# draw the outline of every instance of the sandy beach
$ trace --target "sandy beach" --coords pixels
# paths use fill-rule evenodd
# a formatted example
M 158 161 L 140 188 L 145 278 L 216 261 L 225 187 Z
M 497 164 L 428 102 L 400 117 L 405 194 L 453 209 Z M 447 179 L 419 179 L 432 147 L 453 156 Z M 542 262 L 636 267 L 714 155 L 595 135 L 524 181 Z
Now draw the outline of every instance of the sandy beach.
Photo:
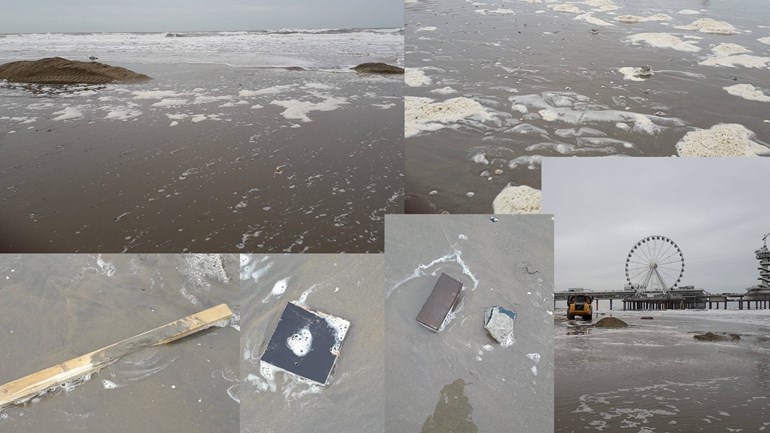
M 493 223 L 488 216 L 420 217 L 387 216 L 386 221 L 385 290 L 385 431 L 436 433 L 449 431 L 469 433 L 476 432 L 509 431 L 513 428 L 526 431 L 553 431 L 553 341 L 552 337 L 553 223 L 550 216 L 501 217 Z M 443 272 L 462 283 L 461 299 L 441 331 L 434 333 L 422 326 L 415 320 L 438 277 Z M 516 311 L 513 327 L 513 343 L 505 347 L 492 338 L 484 328 L 484 311 L 493 305 Z
M 252 433 L 314 432 L 329 433 L 344 431 L 375 433 L 383 431 L 384 363 L 383 342 L 384 336 L 382 287 L 383 259 L 382 255 L 241 255 L 241 280 L 243 299 L 243 337 L 241 341 L 241 397 L 242 401 L 241 431 Z M 339 351 L 339 357 L 326 386 L 309 383 L 290 374 L 279 371 L 265 370 L 260 360 L 288 301 L 332 315 L 351 322 Z M 321 350 L 312 345 L 309 350 Z
M 769 132 L 767 74 L 770 63 L 770 29 L 763 18 L 769 12 L 766 2 L 751 1 L 739 9 L 730 1 L 635 2 L 623 0 L 568 2 L 527 0 L 498 3 L 461 1 L 439 2 L 428 0 L 407 3 L 406 21 L 406 135 L 407 139 L 406 192 L 430 199 L 438 209 L 453 213 L 492 212 L 494 199 L 509 185 L 540 189 L 540 163 L 544 156 L 740 156 L 768 154 Z
M 585 335 L 568 335 L 569 328 L 582 321 L 566 321 L 566 311 L 556 310 L 555 356 L 556 432 L 600 431 L 661 432 L 709 432 L 764 431 L 770 428 L 770 419 L 765 415 L 770 407 L 770 341 L 767 337 L 770 326 L 769 311 L 698 310 L 632 312 L 614 311 L 607 313 L 628 323 L 630 327 L 622 329 L 592 329 Z M 711 342 L 697 341 L 692 336 L 707 332 L 727 332 L 741 335 L 738 341 Z M 644 316 L 652 316 L 653 320 L 640 320 Z
M 163 34 L 10 35 L 0 40 L 0 63 L 24 57 L 60 55 L 85 60 L 85 52 L 108 52 L 98 60 L 153 77 L 149 82 L 65 87 L 0 83 L 0 251 L 118 252 L 151 251 L 381 252 L 384 213 L 402 211 L 402 76 L 359 74 L 349 68 L 367 61 L 401 62 L 399 29 L 333 33 L 294 32 L 285 34 L 213 32 L 166 38 Z
M 2 330 L 0 337 L 0 380 L 3 384 L 221 303 L 227 303 L 237 313 L 239 298 L 236 256 L 92 255 L 6 255 L 0 256 L 0 307 Z M 24 433 L 51 431 L 175 432 L 180 431 L 238 433 L 238 318 L 222 328 L 216 327 L 171 344 L 138 350 L 99 371 L 83 383 L 69 383 L 54 392 L 24 404 L 0 409 L 0 430 Z

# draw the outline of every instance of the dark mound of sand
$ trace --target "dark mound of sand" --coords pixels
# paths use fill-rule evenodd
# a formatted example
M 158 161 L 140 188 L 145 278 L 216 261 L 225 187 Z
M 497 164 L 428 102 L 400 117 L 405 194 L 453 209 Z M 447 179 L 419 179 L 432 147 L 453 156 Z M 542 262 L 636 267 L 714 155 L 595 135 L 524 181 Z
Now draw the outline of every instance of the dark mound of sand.
M 364 63 L 352 68 L 352 69 L 360 73 L 385 74 L 404 74 L 404 69 L 400 67 L 386 64 L 384 63 Z
M 619 319 L 612 317 L 605 317 L 598 321 L 593 325 L 594 327 L 605 328 L 622 328 L 629 327 L 627 323 Z
M 73 61 L 57 57 L 40 59 L 36 61 L 18 61 L 0 65 L 0 78 L 11 82 L 45 84 L 95 84 L 120 83 L 142 81 L 151 79 L 147 75 L 136 73 L 125 68 L 112 66 L 96 62 L 87 62 Z
M 284 68 L 288 71 L 304 71 L 307 69 L 300 67 L 296 66 L 293 66 L 289 67 Z
M 651 316 L 644 316 L 639 319 L 643 320 L 651 320 L 655 319 Z
M 712 341 L 710 342 L 719 341 L 733 341 L 740 340 L 740 335 L 736 334 L 719 333 L 719 334 L 708 332 L 704 334 L 698 334 L 694 335 L 694 339 L 701 341 Z

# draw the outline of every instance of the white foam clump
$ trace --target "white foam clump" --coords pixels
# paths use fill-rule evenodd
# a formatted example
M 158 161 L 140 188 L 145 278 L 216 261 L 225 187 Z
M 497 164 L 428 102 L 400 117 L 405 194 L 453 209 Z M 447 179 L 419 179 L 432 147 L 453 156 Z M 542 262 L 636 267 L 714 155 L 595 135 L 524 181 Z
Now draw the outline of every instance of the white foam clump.
M 433 31 L 437 30 L 437 27 L 433 26 L 425 26 L 427 27 L 422 27 L 415 30 L 415 32 Z
M 770 97 L 761 89 L 754 86 L 750 84 L 737 84 L 732 86 L 723 87 L 729 94 L 743 98 L 743 99 L 761 102 L 770 102 Z
M 475 163 L 484 165 L 488 165 L 490 163 L 489 162 L 484 153 L 475 153 L 471 158 L 471 160 Z
M 455 94 L 459 92 L 453 88 L 449 86 L 446 86 L 446 87 L 434 89 L 430 91 L 431 93 L 442 94 L 442 95 Z
M 537 169 L 541 165 L 542 161 L 542 155 L 524 155 L 516 158 L 508 162 L 508 167 L 512 169 L 516 168 L 519 166 L 527 166 L 528 169 L 533 170 Z
M 328 327 L 334 331 L 335 339 L 335 343 L 330 350 L 332 354 L 339 355 L 339 351 L 342 343 L 345 338 L 350 326 L 350 322 L 344 319 L 334 316 L 330 315 L 326 315 L 325 318 Z
M 621 15 L 614 18 L 615 21 L 626 23 L 636 23 L 654 21 L 668 21 L 672 19 L 672 17 L 666 14 L 657 14 L 646 17 L 637 16 L 631 15 Z
M 525 185 L 517 186 L 513 186 L 509 184 L 497 195 L 493 202 L 493 209 L 495 214 L 531 214 L 540 213 L 541 209 L 541 191 Z
M 105 379 L 106 380 L 102 380 L 102 382 L 103 388 L 108 390 L 115 389 L 119 388 L 120 386 L 113 382 Z
M 770 148 L 754 141 L 755 134 L 742 125 L 738 124 L 717 124 L 708 129 L 688 132 L 676 145 L 676 149 L 679 156 L 688 157 L 730 157 L 753 156 L 763 156 L 770 155 Z
M 724 21 L 719 21 L 708 18 L 702 18 L 704 19 L 699 19 L 688 25 L 684 26 L 678 26 L 675 28 L 687 30 L 696 30 L 705 33 L 726 35 L 737 34 L 737 29 L 730 24 Z
M 744 53 L 751 52 L 741 45 L 730 43 L 722 43 L 712 48 L 713 55 L 700 62 L 699 65 L 713 66 L 736 67 L 740 66 L 748 68 L 756 68 L 760 69 L 770 67 L 770 57 L 755 56 Z
M 289 277 L 283 279 L 276 282 L 272 290 L 271 291 L 271 295 L 275 296 L 279 296 L 284 294 L 287 288 L 288 280 L 291 278 Z
M 427 131 L 434 131 L 444 128 L 450 127 L 457 122 L 464 119 L 473 119 L 483 121 L 492 119 L 490 113 L 478 102 L 466 97 L 456 97 L 439 102 L 435 102 L 431 98 L 405 96 L 405 137 L 411 137 Z
M 645 71 L 640 67 L 622 67 L 617 70 L 623 75 L 624 80 L 637 81 L 646 81 L 647 79 L 640 76 Z M 651 69 L 649 72 L 651 76 L 652 74 Z
M 64 109 L 53 113 L 53 115 L 57 115 L 51 120 L 58 121 L 67 120 L 71 120 L 83 118 L 83 113 L 79 110 L 73 107 L 65 107 Z
M 181 96 L 185 95 L 171 90 L 151 90 L 149 91 L 133 91 L 132 93 L 135 99 L 161 99 Z
M 287 346 L 296 356 L 301 357 L 305 356 L 312 348 L 313 337 L 308 327 L 304 327 L 296 332 L 296 333 L 287 338 L 286 343 Z
M 770 37 L 765 37 L 757 39 L 760 42 L 764 44 L 770 45 Z
M 584 21 L 597 26 L 614 27 L 614 24 L 608 22 L 596 17 L 589 13 L 579 15 L 572 19 L 577 20 Z
M 290 84 L 288 85 L 279 85 L 261 89 L 257 90 L 243 90 L 239 91 L 239 97 L 251 97 L 263 95 L 272 95 L 279 94 L 287 90 L 289 90 L 297 86 L 297 84 Z
M 286 109 L 280 115 L 289 120 L 299 120 L 303 122 L 312 122 L 308 114 L 313 111 L 320 111 L 325 112 L 335 110 L 348 103 L 347 98 L 318 94 L 317 96 L 324 100 L 316 102 L 294 100 L 275 100 L 271 101 L 271 105 L 277 105 Z
M 143 113 L 139 110 L 126 107 L 104 107 L 109 110 L 109 111 L 105 117 L 105 119 L 110 120 L 120 120 L 125 121 L 139 116 Z
M 612 110 L 592 102 L 587 96 L 578 94 L 574 92 L 544 92 L 540 94 L 533 94 L 509 97 L 509 100 L 537 109 L 542 118 L 547 121 L 557 121 L 576 125 L 594 122 L 610 123 L 623 122 L 634 122 L 633 131 L 652 135 L 662 131 L 667 126 L 685 126 L 684 122 L 677 118 L 670 118 L 653 115 L 649 115 L 628 111 Z
M 685 52 L 696 52 L 700 51 L 700 48 L 691 42 L 685 41 L 669 33 L 640 33 L 629 36 L 626 40 L 630 42 L 634 45 L 644 43 L 655 48 L 667 48 Z
M 411 87 L 419 87 L 423 86 L 430 85 L 432 82 L 431 78 L 427 76 L 423 70 L 419 68 L 406 68 L 404 76 L 405 84 Z
M 171 107 L 187 105 L 188 101 L 184 99 L 172 98 L 165 98 L 160 101 L 151 105 L 154 107 Z
M 559 113 L 553 109 L 551 108 L 545 108 L 547 109 L 542 109 L 538 111 L 543 120 L 550 122 L 557 120 L 559 117 Z
M 551 6 L 547 6 L 554 11 L 559 12 L 571 13 L 576 14 L 581 14 L 585 12 L 573 4 L 567 3 L 563 4 L 558 4 Z
M 678 14 L 685 15 L 695 15 L 700 14 L 700 12 L 696 10 L 688 9 L 684 9 L 679 11 L 678 10 Z
M 511 15 L 515 13 L 512 9 L 500 8 L 499 8 L 495 10 L 483 9 L 476 9 L 475 12 L 484 15 L 496 14 L 499 15 Z
M 613 0 L 586 0 L 582 3 L 592 7 L 597 8 L 604 11 L 612 11 L 621 8 L 615 4 Z
M 720 44 L 712 48 L 711 51 L 716 54 L 724 56 L 728 56 L 737 54 L 741 54 L 750 52 L 750 50 L 743 46 L 738 44 L 732 43 L 720 43 Z

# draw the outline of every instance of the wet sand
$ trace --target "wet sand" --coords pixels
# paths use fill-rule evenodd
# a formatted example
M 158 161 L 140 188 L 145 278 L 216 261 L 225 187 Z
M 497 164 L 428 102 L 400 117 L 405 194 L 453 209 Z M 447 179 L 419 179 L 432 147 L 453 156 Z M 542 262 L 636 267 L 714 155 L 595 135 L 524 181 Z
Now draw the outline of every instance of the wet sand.
M 568 327 L 583 321 L 565 321 L 565 310 L 556 310 L 556 432 L 596 431 L 663 432 L 695 432 L 764 431 L 770 428 L 770 419 L 765 415 L 770 408 L 770 342 L 767 336 L 770 326 L 769 311 L 661 311 L 633 312 L 613 311 L 612 315 L 627 322 L 631 326 L 623 329 L 591 329 L 588 334 L 567 335 Z M 704 342 L 695 340 L 692 335 L 710 332 L 740 333 L 740 340 L 732 342 Z M 654 320 L 640 320 L 641 316 L 652 316 Z
M 243 298 L 243 338 L 241 342 L 242 407 L 240 431 L 250 433 L 316 432 L 321 433 L 354 432 L 375 433 L 383 431 L 384 380 L 383 369 L 383 341 L 384 337 L 382 283 L 383 259 L 382 255 L 302 255 L 265 256 L 261 255 L 241 256 L 241 279 Z M 272 378 L 261 371 L 260 359 L 286 305 L 290 301 L 345 319 L 351 323 L 342 345 L 336 365 L 326 386 L 305 383 L 286 373 L 275 372 Z
M 386 217 L 385 312 L 386 327 L 385 346 L 385 432 L 492 432 L 516 430 L 545 432 L 553 430 L 553 353 L 551 297 L 553 282 L 553 222 L 550 216 L 539 216 L 501 216 L 498 222 L 492 222 L 488 216 L 424 216 L 416 217 L 390 216 Z M 434 333 L 420 325 L 415 319 L 442 271 L 463 283 L 462 299 L 442 331 Z M 511 309 L 517 313 L 514 323 L 514 344 L 504 348 L 491 338 L 483 326 L 484 309 L 496 305 Z
M 5 383 L 221 303 L 227 303 L 237 314 L 239 294 L 236 256 L 120 255 L 9 255 L 0 255 L 0 348 L 0 383 Z M 11 406 L 0 410 L 0 430 L 24 433 L 47 431 L 176 432 L 180 431 L 238 433 L 238 369 L 237 348 L 239 337 L 236 318 L 225 328 L 213 328 L 171 344 L 136 351 L 103 369 L 82 384 L 69 386 L 20 406 Z
M 508 183 L 540 188 L 540 158 L 550 156 L 659 156 L 709 154 L 703 150 L 680 152 L 676 146 L 688 132 L 709 129 L 720 123 L 743 125 L 766 152 L 770 137 L 768 103 L 761 100 L 769 66 L 770 46 L 758 40 L 770 35 L 770 29 L 762 18 L 770 12 L 766 3 L 753 0 L 740 9 L 728 1 L 645 2 L 613 1 L 617 9 L 598 7 L 604 3 L 507 1 L 503 3 L 457 1 L 441 2 L 429 0 L 407 3 L 406 50 L 407 80 L 406 97 L 429 98 L 435 103 L 461 97 L 480 106 L 437 119 L 434 115 L 424 124 L 407 117 L 406 192 L 428 196 L 440 208 L 452 213 L 491 212 L 493 199 Z M 671 48 L 653 47 L 632 37 L 647 33 L 670 33 L 698 51 L 680 51 Z M 699 19 L 726 21 L 737 29 L 737 34 L 724 35 L 679 28 L 687 26 Z M 650 65 L 654 73 L 649 79 L 627 80 L 620 69 Z M 753 101 L 736 95 L 724 88 L 742 84 L 761 89 Z M 624 14 L 647 18 L 666 13 L 671 19 L 630 23 L 614 20 Z M 741 54 L 737 46 L 723 46 L 735 67 L 728 67 L 714 49 L 720 44 L 738 44 L 748 52 Z M 555 11 L 556 4 L 568 4 L 581 10 L 581 14 Z M 749 56 L 744 59 L 756 67 L 740 66 L 733 54 Z M 584 20 L 600 19 L 612 26 L 599 25 Z M 717 143 L 716 149 L 726 151 L 724 143 Z M 690 8 L 698 14 L 679 13 Z
M 198 64 L 118 64 L 154 77 L 149 83 L 68 88 L 66 92 L 51 86 L 24 88 L 4 83 L 0 89 L 0 234 L 0 251 L 99 252 L 144 251 L 377 252 L 382 250 L 383 214 L 402 211 L 402 78 L 324 71 L 293 71 Z

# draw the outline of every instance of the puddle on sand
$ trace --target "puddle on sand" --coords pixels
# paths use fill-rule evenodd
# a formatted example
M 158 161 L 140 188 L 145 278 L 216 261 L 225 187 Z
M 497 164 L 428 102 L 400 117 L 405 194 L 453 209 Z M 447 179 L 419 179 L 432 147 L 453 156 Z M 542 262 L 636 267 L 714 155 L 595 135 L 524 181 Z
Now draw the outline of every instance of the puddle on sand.
M 468 398 L 465 394 L 464 389 L 467 384 L 463 379 L 459 378 L 457 380 L 443 387 L 440 393 L 439 399 L 433 414 L 427 417 L 421 431 L 423 433 L 442 433 L 446 432 L 463 433 L 476 433 L 478 430 L 477 426 L 473 423 L 472 416 L 473 409 Z

